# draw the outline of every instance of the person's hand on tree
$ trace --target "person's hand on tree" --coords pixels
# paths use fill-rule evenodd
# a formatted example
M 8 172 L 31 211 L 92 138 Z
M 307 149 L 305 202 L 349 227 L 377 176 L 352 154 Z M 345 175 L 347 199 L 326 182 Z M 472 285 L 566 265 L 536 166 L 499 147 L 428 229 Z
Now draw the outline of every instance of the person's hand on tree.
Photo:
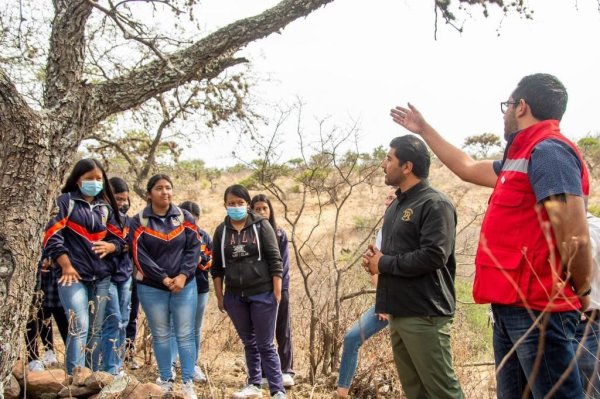
M 46 273 L 49 272 L 52 265 L 52 260 L 49 258 L 43 258 L 41 266 L 41 271 L 42 273 Z

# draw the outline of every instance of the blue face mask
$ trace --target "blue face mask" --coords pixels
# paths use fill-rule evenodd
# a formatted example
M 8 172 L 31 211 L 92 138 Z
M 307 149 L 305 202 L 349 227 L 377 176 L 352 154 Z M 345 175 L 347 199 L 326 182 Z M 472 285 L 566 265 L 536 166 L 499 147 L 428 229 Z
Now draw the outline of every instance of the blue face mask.
M 94 197 L 98 195 L 103 189 L 103 183 L 102 181 L 90 180 L 84 180 L 81 184 L 80 189 L 81 193 L 86 196 Z
M 227 207 L 227 214 L 232 220 L 237 221 L 243 220 L 247 215 L 247 209 L 246 205 L 241 207 Z

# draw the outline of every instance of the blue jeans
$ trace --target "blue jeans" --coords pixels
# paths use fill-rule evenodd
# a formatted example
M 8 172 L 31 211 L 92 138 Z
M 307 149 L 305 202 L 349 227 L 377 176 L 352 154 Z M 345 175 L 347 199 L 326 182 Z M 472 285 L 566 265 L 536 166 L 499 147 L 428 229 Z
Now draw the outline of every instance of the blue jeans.
M 107 301 L 110 282 L 110 275 L 101 280 L 91 281 L 81 281 L 67 285 L 58 284 L 58 293 L 69 323 L 68 335 L 66 345 L 66 364 L 67 374 L 71 375 L 75 366 L 89 366 L 93 371 L 97 371 L 101 349 L 100 344 L 102 326 Z
M 600 363 L 598 360 L 600 357 L 598 341 L 600 338 L 600 327 L 598 321 L 598 311 L 595 311 L 593 316 L 584 322 L 580 322 L 577 328 L 574 342 L 574 349 L 580 351 L 577 355 L 577 362 L 579 369 L 581 381 L 587 398 L 600 399 Z
M 161 380 L 166 381 L 173 378 L 171 371 L 171 321 L 173 322 L 182 371 L 182 377 L 183 383 L 192 380 L 196 355 L 196 350 L 194 336 L 194 321 L 197 304 L 197 291 L 195 279 L 187 284 L 180 293 L 174 293 L 142 284 L 138 284 L 138 296 L 152 333 L 153 341 L 153 347 Z
M 492 311 L 494 319 L 493 340 L 496 368 L 497 390 L 497 398 L 521 398 L 525 389 L 529 389 L 534 398 L 543 398 L 557 385 L 552 397 L 561 398 L 583 398 L 583 391 L 578 369 L 570 364 L 575 362 L 575 351 L 572 343 L 580 314 L 575 311 L 547 313 L 540 319 L 539 325 L 526 334 L 534 321 L 529 312 L 537 319 L 541 312 L 518 307 L 493 304 Z M 507 358 L 509 352 L 522 338 L 515 351 Z M 540 332 L 540 326 L 545 324 L 545 332 Z M 503 367 L 499 368 L 500 363 L 506 358 L 506 362 Z M 565 379 L 558 385 L 564 374 Z M 540 349 L 540 339 L 544 340 Z M 539 367 L 535 364 L 539 360 Z
M 224 306 L 238 334 L 244 345 L 249 384 L 261 385 L 262 379 L 261 370 L 264 370 L 269 385 L 269 389 L 272 395 L 278 392 L 285 392 L 282 381 L 282 375 L 280 361 L 274 343 L 275 329 L 278 305 L 273 290 L 263 293 L 246 297 L 239 296 L 226 292 L 224 296 Z
M 131 297 L 131 284 L 132 280 L 131 277 L 127 280 L 122 282 L 111 282 L 109 289 L 109 300 L 106 306 L 105 319 L 102 330 L 102 370 L 114 375 L 118 374 L 123 364 L 125 347 L 125 338 L 126 328 L 129 321 Z
M 379 319 L 375 312 L 375 307 L 374 305 L 366 311 L 361 316 L 348 331 L 344 338 L 343 350 L 339 370 L 339 374 L 337 386 L 343 388 L 349 388 L 353 377 L 355 373 L 358 361 L 358 353 L 361 345 L 372 336 L 383 329 L 388 326 L 388 321 Z
M 204 315 L 209 296 L 209 292 L 206 293 L 199 293 L 198 296 L 197 308 L 196 313 L 194 330 L 197 353 L 195 361 L 196 365 L 200 357 L 201 329 Z M 171 341 L 171 349 L 172 357 L 171 359 L 173 364 L 176 363 L 178 352 L 177 347 L 177 343 L 174 332 L 174 326 Z

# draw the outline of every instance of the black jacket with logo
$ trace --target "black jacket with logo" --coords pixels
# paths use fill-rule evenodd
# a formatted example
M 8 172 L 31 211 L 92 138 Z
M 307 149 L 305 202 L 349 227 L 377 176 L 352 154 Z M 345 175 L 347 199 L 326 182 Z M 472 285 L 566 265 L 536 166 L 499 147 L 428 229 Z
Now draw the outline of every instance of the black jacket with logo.
M 383 224 L 382 257 L 379 261 L 379 275 L 376 299 L 376 312 L 388 314 L 398 317 L 450 316 L 455 312 L 455 298 L 454 281 L 456 269 L 455 250 L 456 216 L 455 208 L 445 195 L 429 186 L 426 179 L 404 192 L 397 191 L 397 197 L 386 211 Z
M 243 229 L 239 232 L 233 228 L 228 217 L 216 228 L 213 238 L 213 262 L 210 271 L 213 278 L 218 277 L 224 278 L 226 292 L 232 293 L 236 295 L 245 296 L 255 295 L 273 290 L 272 277 L 277 276 L 282 277 L 282 260 L 279 249 L 276 235 L 268 220 L 261 217 L 250 211 Z

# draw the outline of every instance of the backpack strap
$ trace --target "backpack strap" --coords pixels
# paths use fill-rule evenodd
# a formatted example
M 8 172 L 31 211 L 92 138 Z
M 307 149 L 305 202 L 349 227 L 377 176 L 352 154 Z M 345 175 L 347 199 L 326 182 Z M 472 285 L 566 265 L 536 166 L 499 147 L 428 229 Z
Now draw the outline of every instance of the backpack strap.
M 102 204 L 104 205 L 100 205 L 101 215 L 102 221 L 102 225 L 105 226 L 107 225 L 108 220 L 110 212 L 109 206 L 106 204 Z
M 148 218 L 143 216 L 143 210 L 141 210 L 138 214 L 138 216 L 140 221 L 140 225 L 145 228 L 148 226 L 149 219 Z
M 66 214 L 67 219 L 69 218 L 73 211 L 75 206 L 75 201 L 71 198 L 71 194 L 69 193 L 68 192 L 69 197 L 69 201 L 68 205 L 67 216 Z
M 143 211 L 145 210 L 141 210 L 138 214 L 139 219 L 140 221 L 140 225 L 145 228 L 147 227 L 149 222 L 149 218 L 145 217 L 144 218 Z M 179 222 L 178 225 L 182 225 L 185 221 L 185 217 L 183 211 L 178 207 L 174 205 L 173 205 L 177 210 L 178 211 L 178 215 L 176 217 L 177 221 Z
M 176 218 L 178 220 L 179 224 L 179 225 L 183 225 L 185 218 L 183 210 L 178 207 L 179 206 L 174 205 L 174 206 L 177 210 L 179 214 L 178 215 Z

